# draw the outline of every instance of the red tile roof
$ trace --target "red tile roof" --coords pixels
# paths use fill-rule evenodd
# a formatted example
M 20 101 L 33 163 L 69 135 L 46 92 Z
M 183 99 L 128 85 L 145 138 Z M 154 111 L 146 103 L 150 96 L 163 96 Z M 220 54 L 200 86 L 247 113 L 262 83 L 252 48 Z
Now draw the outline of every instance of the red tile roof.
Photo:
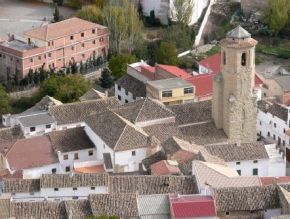
M 105 172 L 104 165 L 96 165 L 88 167 L 74 168 L 75 172 L 82 173 L 103 173 Z
M 221 69 L 221 53 L 218 53 L 214 55 L 202 60 L 202 61 L 199 62 L 199 64 L 211 70 L 212 72 L 209 73 L 215 74 L 219 73 Z
M 260 177 L 261 184 L 265 186 L 270 185 L 272 185 L 278 183 L 290 183 L 290 176 L 283 176 L 281 177 Z
M 212 197 L 210 196 L 195 195 L 191 195 L 191 196 L 170 197 L 171 213 L 173 218 L 184 218 L 205 217 L 212 217 L 216 216 L 216 211 L 214 201 Z
M 57 158 L 52 148 L 51 142 L 47 136 L 42 136 L 38 137 L 35 137 L 27 139 L 22 139 L 15 141 L 15 142 L 6 154 L 6 157 L 8 161 L 10 168 L 16 171 L 37 167 L 40 167 L 46 165 L 52 164 L 58 162 Z
M 213 85 L 212 81 L 214 76 L 214 74 L 205 74 L 201 75 L 193 76 L 187 79 L 186 80 L 194 85 L 195 85 L 196 93 L 194 94 L 198 97 L 211 96 L 213 89 Z
M 164 70 L 170 74 L 171 74 L 176 77 L 181 77 L 182 79 L 186 79 L 192 76 L 192 75 L 180 68 L 176 66 L 164 65 L 159 64 L 156 67 L 156 68 L 160 68 Z
M 179 174 L 181 173 L 180 169 L 176 166 L 172 165 L 166 160 L 161 160 L 163 161 L 160 161 L 151 165 L 151 174 L 154 175 L 164 175 L 175 174 Z

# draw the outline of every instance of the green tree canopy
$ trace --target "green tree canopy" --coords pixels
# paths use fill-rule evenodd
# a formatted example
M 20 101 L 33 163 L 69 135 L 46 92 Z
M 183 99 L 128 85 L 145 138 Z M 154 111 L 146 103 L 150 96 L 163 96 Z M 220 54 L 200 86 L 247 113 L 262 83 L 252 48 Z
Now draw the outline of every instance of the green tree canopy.
M 127 65 L 128 64 L 132 63 L 137 61 L 137 58 L 135 56 L 129 55 L 118 55 L 111 57 L 111 59 L 109 61 L 109 68 L 111 71 L 113 76 L 117 78 L 119 78 L 123 76 L 126 73 Z
M 265 8 L 263 19 L 265 23 L 269 26 L 271 30 L 275 35 L 279 34 L 280 31 L 287 26 L 290 20 L 290 13 L 289 15 L 290 7 L 290 1 L 288 0 L 268 0 L 268 4 L 266 10 Z
M 174 0 L 173 3 L 174 10 L 171 11 L 171 16 L 173 20 L 184 25 L 188 25 L 190 22 L 192 15 L 194 4 L 194 0 Z
M 52 76 L 48 79 L 43 82 L 40 87 L 40 92 L 41 96 L 49 95 L 65 103 L 73 102 L 78 100 L 81 96 L 91 88 L 91 82 L 84 79 L 83 76 L 79 75 L 80 74 L 76 74 L 74 75 L 60 76 L 54 75 Z
M 57 4 L 55 4 L 55 7 L 53 15 L 53 21 L 54 23 L 58 22 L 62 20 L 60 14 L 59 9 Z
M 0 86 L 0 115 L 3 114 L 7 113 L 9 112 L 11 108 L 10 103 L 10 97 L 8 93 L 7 93 L 5 89 L 1 84 Z
M 174 43 L 172 42 L 161 42 L 161 43 L 160 47 L 157 48 L 154 53 L 155 59 L 156 62 L 160 64 L 173 65 L 178 65 L 178 56 L 176 47 Z
M 110 69 L 106 68 L 105 67 L 102 71 L 101 76 L 99 80 L 100 80 L 101 87 L 106 88 L 111 88 L 114 83 L 114 81 L 112 77 Z
M 83 6 L 81 10 L 77 13 L 77 16 L 82 19 L 93 22 L 101 24 L 103 24 L 103 14 L 100 8 L 94 5 L 90 5 L 86 6 Z

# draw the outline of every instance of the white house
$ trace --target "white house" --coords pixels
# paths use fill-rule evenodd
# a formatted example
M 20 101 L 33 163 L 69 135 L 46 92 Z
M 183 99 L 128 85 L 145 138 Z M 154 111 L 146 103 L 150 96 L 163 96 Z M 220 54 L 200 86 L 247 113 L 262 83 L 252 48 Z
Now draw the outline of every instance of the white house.
M 147 151 L 155 145 L 151 145 L 151 139 L 144 131 L 125 119 L 113 112 L 109 110 L 89 117 L 85 120 L 86 124 L 85 130 L 87 134 L 96 147 L 97 153 L 97 160 L 101 160 L 105 161 L 105 154 L 106 156 L 105 169 L 114 169 L 114 172 L 133 172 L 139 170 L 139 166 L 144 158 L 147 156 Z M 107 166 L 108 163 L 111 163 L 112 167 Z
M 164 25 L 168 25 L 169 19 L 174 19 L 175 18 L 171 16 L 174 15 L 175 11 L 173 3 L 174 0 L 140 0 L 140 3 L 142 7 L 143 13 L 146 16 L 150 16 L 150 13 L 154 12 L 156 18 L 160 19 L 160 22 Z M 191 4 L 193 5 L 193 8 L 191 17 L 189 25 L 192 25 L 196 23 L 201 16 L 203 12 L 204 9 L 208 6 L 209 2 L 209 0 L 191 0 Z
M 263 138 L 268 139 L 272 139 L 278 146 L 283 154 L 286 155 L 286 158 L 289 162 L 290 158 L 290 152 L 289 148 L 290 142 L 290 133 L 289 131 L 290 127 L 290 123 L 289 118 L 290 108 L 284 105 L 279 104 L 264 100 L 258 102 L 257 125 L 256 123 L 257 130 L 257 134 Z

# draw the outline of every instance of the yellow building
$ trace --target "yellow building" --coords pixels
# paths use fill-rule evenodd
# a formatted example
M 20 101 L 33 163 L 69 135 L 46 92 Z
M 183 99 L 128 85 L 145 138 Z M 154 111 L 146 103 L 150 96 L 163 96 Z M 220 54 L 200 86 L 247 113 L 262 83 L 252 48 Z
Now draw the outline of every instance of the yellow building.
M 181 104 L 189 102 L 193 102 L 195 97 L 195 86 L 190 83 L 180 78 L 170 78 L 168 79 L 159 80 L 151 81 L 147 82 L 146 87 L 147 97 L 151 97 L 151 98 L 159 100 L 161 102 L 166 105 L 170 105 Z

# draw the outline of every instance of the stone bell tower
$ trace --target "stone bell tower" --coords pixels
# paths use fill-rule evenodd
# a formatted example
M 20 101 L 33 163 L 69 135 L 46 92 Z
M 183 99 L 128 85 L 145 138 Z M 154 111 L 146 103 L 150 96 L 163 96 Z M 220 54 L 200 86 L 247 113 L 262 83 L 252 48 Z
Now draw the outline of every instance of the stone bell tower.
M 255 48 L 257 41 L 251 38 L 251 35 L 244 29 L 240 26 L 239 26 L 228 33 L 226 39 L 221 41 L 222 62 L 221 69 L 221 73 L 214 78 L 213 85 L 212 115 L 217 128 L 223 129 L 231 142 L 240 143 L 254 142 L 257 140 L 256 131 L 256 97 L 253 92 L 255 80 Z

